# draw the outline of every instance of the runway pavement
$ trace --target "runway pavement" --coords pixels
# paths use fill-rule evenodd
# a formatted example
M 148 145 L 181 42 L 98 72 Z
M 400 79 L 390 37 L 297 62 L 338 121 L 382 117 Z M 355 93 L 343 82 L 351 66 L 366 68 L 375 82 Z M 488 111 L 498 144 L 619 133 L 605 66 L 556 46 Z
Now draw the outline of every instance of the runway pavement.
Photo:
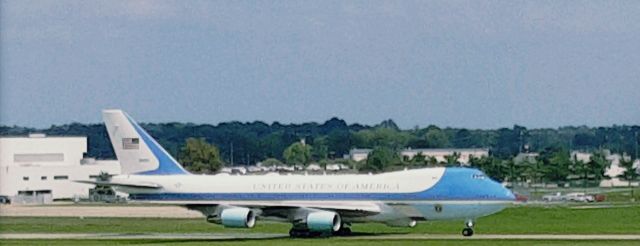
M 135 217 L 158 218 L 203 218 L 202 214 L 198 212 L 189 210 L 183 207 L 175 206 L 102 206 L 73 205 L 67 206 L 63 205 L 59 206 L 54 205 L 38 206 L 2 205 L 0 207 L 0 217 L 4 216 L 23 217 Z
M 118 239 L 179 240 L 246 240 L 288 238 L 288 234 L 264 233 L 191 233 L 187 234 L 159 233 L 128 234 L 118 233 L 0 233 L 0 239 L 99 239 L 105 239 L 109 240 Z M 494 239 L 507 240 L 584 240 L 588 241 L 605 240 L 609 240 L 640 241 L 640 234 L 636 235 L 617 235 L 609 234 L 587 235 L 578 235 L 574 234 L 564 235 L 542 234 L 525 235 L 485 234 L 475 235 L 471 237 L 464 237 L 460 235 L 446 234 L 380 234 L 378 235 L 360 235 L 341 237 L 346 240 L 453 240 L 457 239 L 464 240 L 490 240 Z
M 191 233 L 187 234 L 171 233 L 134 233 L 130 234 L 126 233 L 0 233 L 0 239 L 108 239 L 154 239 L 177 240 L 186 240 L 190 239 L 197 240 L 220 240 L 243 239 L 264 239 L 285 238 L 290 236 L 287 234 L 261 233 Z

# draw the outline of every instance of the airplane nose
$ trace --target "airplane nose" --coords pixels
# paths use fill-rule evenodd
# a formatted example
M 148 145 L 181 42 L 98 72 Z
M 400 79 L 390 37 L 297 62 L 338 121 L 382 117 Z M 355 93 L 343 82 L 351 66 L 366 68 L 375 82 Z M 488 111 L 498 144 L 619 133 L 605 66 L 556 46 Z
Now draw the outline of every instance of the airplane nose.
M 514 193 L 509 189 L 505 187 L 502 188 L 505 190 L 506 200 L 516 201 L 516 197 Z
M 503 186 L 502 184 L 495 181 L 491 181 L 493 182 L 493 186 L 495 187 L 493 191 L 496 197 L 501 200 L 514 201 L 516 200 L 516 197 L 514 193 L 509 189 Z

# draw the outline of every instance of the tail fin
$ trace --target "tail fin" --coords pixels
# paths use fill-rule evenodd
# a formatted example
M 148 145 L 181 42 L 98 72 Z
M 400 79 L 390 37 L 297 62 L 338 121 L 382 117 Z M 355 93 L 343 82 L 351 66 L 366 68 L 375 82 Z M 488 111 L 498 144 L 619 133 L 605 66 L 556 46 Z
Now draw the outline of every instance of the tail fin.
M 103 110 L 103 117 L 113 148 L 121 166 L 122 174 L 161 175 L 166 175 L 189 174 L 186 170 L 141 127 L 129 116 L 121 110 Z

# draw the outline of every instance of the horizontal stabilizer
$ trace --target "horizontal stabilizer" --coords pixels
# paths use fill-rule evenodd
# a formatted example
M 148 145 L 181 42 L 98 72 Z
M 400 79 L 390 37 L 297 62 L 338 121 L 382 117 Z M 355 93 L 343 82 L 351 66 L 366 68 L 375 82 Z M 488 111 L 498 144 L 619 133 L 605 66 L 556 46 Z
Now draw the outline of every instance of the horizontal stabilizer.
M 104 181 L 82 180 L 74 180 L 74 182 L 87 184 L 91 184 L 105 186 L 116 186 L 133 188 L 152 189 L 158 189 L 162 187 L 161 185 L 153 183 L 147 182 L 116 182 Z

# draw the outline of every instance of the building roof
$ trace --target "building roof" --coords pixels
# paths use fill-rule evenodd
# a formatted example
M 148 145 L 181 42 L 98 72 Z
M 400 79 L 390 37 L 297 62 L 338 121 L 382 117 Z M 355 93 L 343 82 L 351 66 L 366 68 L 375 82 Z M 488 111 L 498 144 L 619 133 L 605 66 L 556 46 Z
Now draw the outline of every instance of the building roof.
M 352 149 L 348 152 L 351 154 L 367 154 L 371 152 L 373 150 L 371 149 Z
M 42 139 L 61 138 L 87 138 L 87 136 L 75 135 L 71 135 L 57 136 L 59 135 L 51 136 L 46 135 L 42 136 L 38 135 L 37 136 L 27 135 L 9 135 L 7 136 L 0 136 L 0 139 Z
M 401 151 L 404 152 L 406 151 L 409 152 L 481 152 L 488 151 L 488 148 L 422 148 L 414 149 L 408 148 L 410 149 L 405 149 Z

